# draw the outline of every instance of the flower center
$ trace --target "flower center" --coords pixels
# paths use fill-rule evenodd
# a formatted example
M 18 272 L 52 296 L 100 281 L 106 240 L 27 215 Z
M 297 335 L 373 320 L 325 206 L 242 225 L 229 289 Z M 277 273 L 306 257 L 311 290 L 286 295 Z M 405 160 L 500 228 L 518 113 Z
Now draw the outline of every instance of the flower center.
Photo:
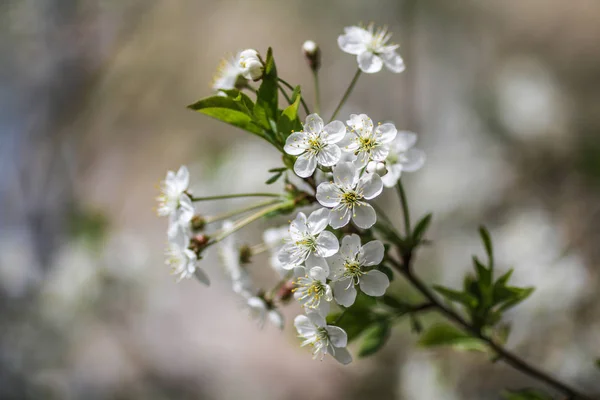
M 315 137 L 311 137 L 308 141 L 309 151 L 316 154 L 317 153 L 321 151 L 322 151 L 325 146 L 325 144 L 324 144 L 319 136 L 313 136 Z
M 353 190 L 346 192 L 342 194 L 341 203 L 342 203 L 348 207 L 352 207 L 356 205 L 360 205 L 362 197 L 362 195 Z
M 345 269 L 345 273 L 343 273 L 347 276 L 354 277 L 360 277 L 363 273 L 361 269 L 361 267 L 358 261 L 356 260 L 346 260 L 344 265 Z
M 359 137 L 359 147 L 360 151 L 366 152 L 370 152 L 377 146 L 377 142 L 370 136 L 366 136 L 364 137 Z
M 305 306 L 311 308 L 316 308 L 319 306 L 321 298 L 326 294 L 326 285 L 322 282 L 318 280 L 314 280 L 307 275 L 304 277 L 298 278 L 295 285 L 299 286 L 291 291 L 296 292 L 297 290 L 300 294 L 299 300 L 307 299 L 304 303 Z
M 314 236 L 310 235 L 306 235 L 301 239 L 295 242 L 296 246 L 306 248 L 310 250 L 310 251 L 314 251 L 316 248 L 316 239 Z

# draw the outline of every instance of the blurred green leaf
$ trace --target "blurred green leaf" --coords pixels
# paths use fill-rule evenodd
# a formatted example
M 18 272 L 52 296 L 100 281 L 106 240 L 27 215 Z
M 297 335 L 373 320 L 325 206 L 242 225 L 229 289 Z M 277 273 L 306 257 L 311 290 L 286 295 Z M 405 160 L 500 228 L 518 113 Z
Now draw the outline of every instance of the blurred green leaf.
M 294 131 L 301 131 L 302 127 L 301 123 L 298 117 L 298 109 L 301 99 L 300 91 L 300 87 L 298 85 L 294 91 L 295 94 L 297 89 L 297 94 L 294 101 L 286 108 L 282 111 L 281 116 L 278 123 L 278 139 L 283 145 L 289 135 Z
M 389 322 L 386 319 L 375 323 L 365 331 L 363 340 L 358 353 L 359 357 L 365 357 L 373 354 L 382 348 L 389 338 L 390 337 L 391 329 Z
M 275 183 L 282 175 L 283 174 L 282 172 L 278 172 L 269 178 L 265 183 L 268 185 Z
M 600 358 L 596 359 L 595 363 L 596 367 L 600 369 Z
M 221 92 L 225 93 L 229 97 L 241 105 L 241 107 L 245 110 L 247 114 L 251 116 L 253 113 L 254 106 L 254 102 L 244 93 L 236 89 L 232 89 L 228 90 L 222 89 Z
M 487 255 L 488 255 L 490 268 L 493 266 L 493 250 L 491 238 L 489 232 L 485 226 L 480 226 L 479 231 L 480 236 L 485 248 Z
M 273 168 L 268 170 L 268 172 L 273 173 L 280 172 L 284 172 L 289 168 L 285 167 L 279 167 L 277 168 Z
M 478 281 L 481 289 L 488 288 L 492 285 L 492 271 L 482 264 L 476 256 L 472 256 L 473 263 L 479 279 Z
M 416 225 L 412 235 L 413 239 L 413 244 L 416 245 L 420 243 L 426 232 L 431 222 L 432 216 L 431 212 L 430 214 L 425 215 Z
M 448 346 L 461 350 L 487 351 L 488 349 L 486 345 L 482 341 L 467 334 L 452 325 L 444 323 L 440 323 L 430 327 L 421 337 L 419 341 L 420 345 L 425 347 Z
M 458 291 L 441 286 L 435 285 L 433 288 L 439 293 L 447 299 L 453 302 L 457 302 L 464 305 L 468 308 L 473 308 L 477 306 L 477 299 L 472 295 L 468 293 Z
M 516 391 L 508 390 L 503 392 L 502 394 L 505 400 L 552 400 L 552 397 L 539 390 L 535 389 L 525 389 Z

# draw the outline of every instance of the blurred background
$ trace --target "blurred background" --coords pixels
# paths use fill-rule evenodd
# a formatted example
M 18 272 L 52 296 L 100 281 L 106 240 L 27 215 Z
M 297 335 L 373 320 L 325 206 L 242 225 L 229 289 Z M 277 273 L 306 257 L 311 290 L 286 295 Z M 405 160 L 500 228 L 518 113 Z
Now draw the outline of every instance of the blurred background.
M 500 363 L 492 364 L 482 354 L 417 349 L 408 325 L 399 325 L 387 346 L 378 354 L 343 367 L 331 360 L 313 361 L 307 349 L 300 349 L 291 320 L 300 310 L 289 305 L 284 333 L 269 325 L 261 331 L 244 313 L 212 251 L 202 262 L 214 282 L 208 289 L 191 280 L 176 284 L 163 262 L 166 221 L 155 216 L 157 185 L 167 170 L 189 164 L 194 194 L 218 194 L 262 190 L 270 168 L 281 166 L 278 152 L 255 137 L 188 110 L 184 106 L 211 94 L 210 81 L 222 56 L 244 49 L 273 47 L 280 76 L 303 86 L 307 101 L 312 104 L 312 77 L 301 54 L 301 43 L 310 38 L 320 45 L 324 59 L 321 74 L 324 115 L 330 115 L 357 68 L 354 57 L 338 50 L 336 39 L 346 26 L 369 21 L 388 26 L 408 66 L 404 73 L 363 75 L 340 117 L 365 111 L 376 121 L 393 120 L 398 128 L 415 131 L 429 159 L 422 170 L 404 177 L 414 216 L 433 211 L 432 246 L 420 251 L 415 268 L 429 282 L 458 287 L 474 253 L 482 255 L 476 227 L 484 222 L 493 234 L 501 270 L 515 267 L 514 283 L 538 288 L 529 299 L 506 315 L 514 327 L 507 346 L 534 364 L 589 393 L 600 393 L 600 371 L 593 366 L 600 353 L 599 261 L 600 252 L 600 2 L 593 0 L 418 1 L 294 0 L 281 1 L 3 0 L 0 4 L 0 399 L 332 399 L 498 399 L 503 388 L 539 387 L 538 383 Z M 264 258 L 255 265 L 257 275 L 272 285 L 277 279 Z M 254 245 L 265 223 L 242 230 L 240 240 Z M 232 208 L 236 202 L 202 203 L 202 212 L 210 214 Z M 399 219 L 397 199 L 388 192 L 381 204 Z M 410 292 L 397 278 L 393 289 L 400 295 Z

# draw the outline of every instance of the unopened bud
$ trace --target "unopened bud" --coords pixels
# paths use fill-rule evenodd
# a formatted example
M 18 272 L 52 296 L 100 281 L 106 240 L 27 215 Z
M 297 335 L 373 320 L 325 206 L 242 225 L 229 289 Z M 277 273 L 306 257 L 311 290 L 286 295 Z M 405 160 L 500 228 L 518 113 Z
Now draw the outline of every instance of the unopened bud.
M 191 250 L 196 253 L 199 259 L 202 252 L 207 246 L 210 240 L 209 236 L 204 234 L 200 234 L 191 238 L 189 245 L 190 250 Z
M 191 219 L 191 224 L 192 230 L 197 231 L 202 231 L 204 228 L 206 224 L 206 220 L 200 215 L 196 215 Z
M 276 295 L 277 298 L 280 302 L 285 303 L 291 299 L 293 294 L 293 290 L 295 286 L 292 280 L 288 281 L 280 287 Z
M 254 81 L 260 80 L 263 76 L 264 66 L 257 51 L 253 49 L 247 49 L 240 53 L 239 60 L 239 65 L 242 70 L 242 74 L 246 79 L 250 79 Z
M 368 163 L 366 167 L 366 171 L 369 173 L 376 173 L 380 176 L 382 176 L 386 175 L 388 171 L 384 162 L 380 162 L 372 161 Z
M 240 248 L 239 253 L 239 258 L 240 264 L 249 264 L 251 261 L 252 252 L 251 248 L 247 245 L 244 245 Z
M 321 53 L 320 49 L 316 43 L 312 40 L 308 40 L 304 42 L 302 47 L 303 51 L 308 63 L 311 70 L 316 72 L 320 68 L 321 62 Z

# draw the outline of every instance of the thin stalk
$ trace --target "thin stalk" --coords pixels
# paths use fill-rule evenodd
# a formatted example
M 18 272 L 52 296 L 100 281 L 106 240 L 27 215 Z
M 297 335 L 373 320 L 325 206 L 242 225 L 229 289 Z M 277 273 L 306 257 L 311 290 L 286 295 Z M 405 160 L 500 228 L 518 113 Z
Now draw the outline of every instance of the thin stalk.
M 211 223 L 215 222 L 234 217 L 241 214 L 266 206 L 280 202 L 277 200 L 266 200 L 261 202 L 242 208 L 234 210 L 213 216 L 206 217 L 205 220 L 206 223 Z
M 265 215 L 283 208 L 289 207 L 294 205 L 295 201 L 291 199 L 273 205 L 265 208 L 245 218 L 235 222 L 233 226 L 229 229 L 220 233 L 211 240 L 212 244 L 217 243 L 222 240 L 226 237 L 247 225 L 259 219 Z
M 411 229 L 410 216 L 408 204 L 406 194 L 403 187 L 401 180 L 399 179 L 396 185 L 397 190 L 401 203 L 403 212 L 404 220 L 405 234 L 408 238 L 412 233 Z
M 292 101 L 281 84 L 278 84 L 278 87 L 282 94 L 285 98 L 288 104 L 292 104 Z
M 318 69 L 314 69 L 313 71 L 315 99 L 315 112 L 320 115 L 320 89 L 318 73 Z
M 243 193 L 239 194 L 235 194 L 221 195 L 201 197 L 195 197 L 188 194 L 192 202 L 207 201 L 213 200 L 230 199 L 236 198 L 253 197 L 267 197 L 282 198 L 282 194 L 272 193 Z
M 294 87 L 290 84 L 284 80 L 278 77 L 278 81 L 287 87 L 287 88 L 293 92 L 294 91 Z M 310 113 L 309 109 L 305 102 L 303 97 L 301 96 L 300 100 L 306 115 L 309 115 Z M 289 104 L 291 104 L 291 101 L 288 101 Z
M 260 254 L 269 250 L 269 246 L 265 243 L 260 243 L 250 247 L 250 252 L 252 256 Z
M 357 81 L 361 74 L 361 70 L 359 69 L 358 68 L 354 76 L 347 89 L 337 107 L 333 113 L 330 119 L 331 122 L 337 115 L 343 105 L 344 105 L 352 91 Z

